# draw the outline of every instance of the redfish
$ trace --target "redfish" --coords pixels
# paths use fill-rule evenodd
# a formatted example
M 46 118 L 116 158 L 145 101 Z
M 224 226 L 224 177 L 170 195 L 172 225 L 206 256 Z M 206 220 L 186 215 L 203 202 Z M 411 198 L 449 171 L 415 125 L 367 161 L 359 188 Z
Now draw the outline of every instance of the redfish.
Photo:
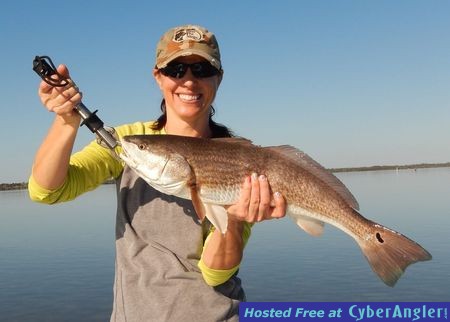
M 191 200 L 200 219 L 206 217 L 222 234 L 226 232 L 228 220 L 225 206 L 233 204 L 238 201 L 244 178 L 254 173 L 263 174 L 267 177 L 272 191 L 281 193 L 287 203 L 287 214 L 304 230 L 311 235 L 318 236 L 322 234 L 325 223 L 335 226 L 354 238 L 368 261 L 373 271 L 389 286 L 394 286 L 407 267 L 415 262 L 430 260 L 432 256 L 417 243 L 397 232 L 363 217 L 358 211 L 359 207 L 354 197 L 339 179 L 303 152 L 291 146 L 282 146 L 262 147 L 254 145 L 248 140 L 237 138 L 208 139 L 167 135 L 136 135 L 123 137 L 121 141 L 123 152 L 121 156 L 122 160 L 154 188 L 164 193 Z

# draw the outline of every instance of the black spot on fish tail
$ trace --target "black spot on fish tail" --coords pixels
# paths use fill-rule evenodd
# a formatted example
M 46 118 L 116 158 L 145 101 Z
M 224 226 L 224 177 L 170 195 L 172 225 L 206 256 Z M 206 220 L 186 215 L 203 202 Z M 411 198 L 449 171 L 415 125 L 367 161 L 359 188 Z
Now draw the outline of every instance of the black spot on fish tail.
M 384 243 L 384 241 L 380 233 L 378 232 L 377 231 L 376 236 L 377 240 L 381 243 Z
M 356 240 L 370 265 L 372 269 L 383 281 L 387 285 L 393 287 L 409 265 L 413 264 L 420 261 L 426 261 L 432 258 L 431 254 L 418 244 L 405 236 L 393 230 L 369 221 L 372 232 L 366 236 Z

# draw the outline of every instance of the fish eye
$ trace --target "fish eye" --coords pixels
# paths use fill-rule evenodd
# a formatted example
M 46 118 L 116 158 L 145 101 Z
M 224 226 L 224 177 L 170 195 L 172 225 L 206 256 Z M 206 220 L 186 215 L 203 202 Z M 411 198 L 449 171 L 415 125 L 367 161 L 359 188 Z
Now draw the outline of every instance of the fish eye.
M 139 144 L 138 147 L 140 150 L 145 150 L 145 145 L 143 144 Z

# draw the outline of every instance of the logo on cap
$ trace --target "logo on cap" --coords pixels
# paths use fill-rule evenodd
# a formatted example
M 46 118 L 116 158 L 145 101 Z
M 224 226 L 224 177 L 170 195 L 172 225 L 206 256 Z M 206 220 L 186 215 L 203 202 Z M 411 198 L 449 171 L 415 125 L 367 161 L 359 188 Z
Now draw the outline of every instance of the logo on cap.
M 190 40 L 198 42 L 199 41 L 203 40 L 203 33 L 199 30 L 195 28 L 184 28 L 182 29 L 176 30 L 173 37 L 173 41 L 178 42 L 182 42 Z

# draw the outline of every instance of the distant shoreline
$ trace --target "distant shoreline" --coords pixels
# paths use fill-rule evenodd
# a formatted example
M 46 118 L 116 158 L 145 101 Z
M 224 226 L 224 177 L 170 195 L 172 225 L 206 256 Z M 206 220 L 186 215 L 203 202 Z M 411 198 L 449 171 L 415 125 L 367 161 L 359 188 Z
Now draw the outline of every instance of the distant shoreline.
M 375 166 L 362 167 L 340 168 L 329 168 L 328 170 L 334 173 L 345 172 L 353 172 L 376 171 L 399 170 L 409 170 L 407 169 L 413 170 L 431 168 L 441 168 L 450 167 L 450 162 L 445 163 L 426 163 L 406 165 L 397 165 Z
M 0 191 L 5 191 L 22 190 L 26 190 L 28 187 L 28 183 L 26 182 L 22 182 L 18 183 L 1 183 L 0 186 Z M 112 184 L 116 182 L 113 180 L 109 180 L 104 183 L 105 184 Z
M 405 170 L 409 169 L 412 170 L 432 168 L 441 168 L 450 167 L 450 162 L 445 163 L 428 163 L 405 165 L 397 165 L 375 166 L 359 167 L 337 168 L 329 168 L 328 170 L 334 173 L 357 172 L 380 171 Z M 0 191 L 26 190 L 28 186 L 27 182 L 22 182 L 18 183 L 0 183 Z M 110 180 L 104 183 L 106 184 L 110 184 L 114 183 L 114 180 Z

